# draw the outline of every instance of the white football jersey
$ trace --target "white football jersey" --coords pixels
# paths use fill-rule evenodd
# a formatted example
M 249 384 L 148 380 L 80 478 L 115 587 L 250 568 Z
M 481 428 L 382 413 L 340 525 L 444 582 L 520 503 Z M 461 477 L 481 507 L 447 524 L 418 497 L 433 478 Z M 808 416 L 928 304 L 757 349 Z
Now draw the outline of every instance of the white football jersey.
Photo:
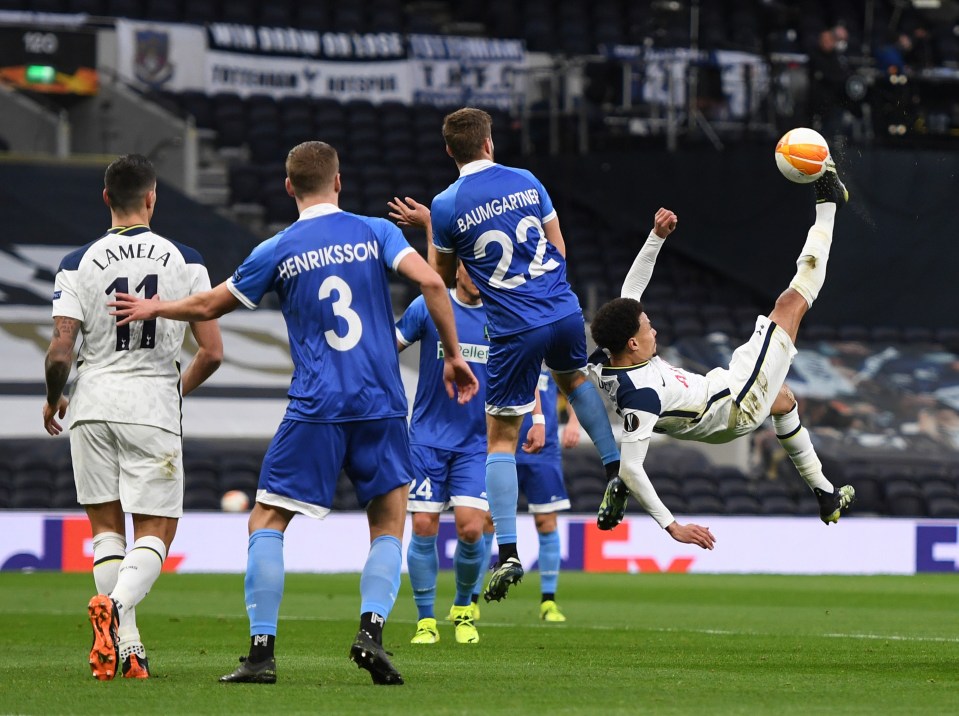
M 197 251 L 153 233 L 146 225 L 128 227 L 116 227 L 97 240 L 69 254 L 63 259 L 56 275 L 52 315 L 73 318 L 81 322 L 83 340 L 77 360 L 78 374 L 72 392 L 68 415 L 72 425 L 82 421 L 106 421 L 154 426 L 177 434 L 181 433 L 180 355 L 187 323 L 165 319 L 127 324 L 119 327 L 107 304 L 119 292 L 146 298 L 157 296 L 164 300 L 176 300 L 210 288 L 209 275 Z
M 723 433 L 729 428 L 733 403 L 728 382 L 728 371 L 717 367 L 704 376 L 675 367 L 658 356 L 640 365 L 626 367 L 594 366 L 594 372 L 602 389 L 607 393 L 624 419 L 624 440 L 648 438 L 654 432 L 667 434 L 677 438 L 709 442 L 711 436 L 718 442 L 725 442 L 733 437 Z

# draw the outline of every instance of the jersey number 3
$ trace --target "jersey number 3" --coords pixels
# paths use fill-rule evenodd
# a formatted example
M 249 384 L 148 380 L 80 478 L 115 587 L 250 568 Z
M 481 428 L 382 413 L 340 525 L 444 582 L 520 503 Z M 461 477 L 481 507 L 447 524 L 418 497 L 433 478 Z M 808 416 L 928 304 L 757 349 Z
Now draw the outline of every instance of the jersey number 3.
M 338 296 L 331 306 L 333 314 L 346 322 L 346 333 L 342 335 L 331 329 L 325 331 L 324 336 L 330 346 L 334 349 L 340 351 L 348 351 L 357 345 L 362 335 L 363 329 L 362 322 L 359 314 L 350 307 L 353 298 L 350 286 L 341 278 L 337 276 L 329 276 L 320 285 L 318 297 L 321 301 L 330 298 L 334 290 Z
M 141 348 L 154 349 L 156 340 L 156 319 L 143 321 L 143 328 L 139 346 Z M 158 274 L 147 274 L 134 291 L 138 293 L 142 290 L 145 298 L 150 299 L 156 296 L 158 292 Z M 118 326 L 116 330 L 116 351 L 130 350 L 130 324 Z M 106 288 L 105 293 L 109 295 L 115 293 L 129 293 L 129 277 L 119 276 Z M 121 321 L 121 317 L 117 316 L 116 321 Z

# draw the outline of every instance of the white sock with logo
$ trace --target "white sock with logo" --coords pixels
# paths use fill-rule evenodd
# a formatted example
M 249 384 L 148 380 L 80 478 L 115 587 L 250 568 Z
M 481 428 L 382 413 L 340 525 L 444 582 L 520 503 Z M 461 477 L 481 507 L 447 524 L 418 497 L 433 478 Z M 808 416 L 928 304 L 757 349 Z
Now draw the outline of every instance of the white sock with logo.
M 160 574 L 166 555 L 166 549 L 162 540 L 154 536 L 145 536 L 136 540 L 120 566 L 116 587 L 110 595 L 115 600 L 120 611 L 120 624 L 122 628 L 125 616 L 146 596 Z
M 797 261 L 797 272 L 789 286 L 800 293 L 811 307 L 824 283 L 835 221 L 836 205 L 828 202 L 816 205 L 816 221 L 807 233 L 807 239 Z
M 116 589 L 120 567 L 126 555 L 126 541 L 123 535 L 113 532 L 98 533 L 93 539 L 93 557 L 94 561 L 93 574 L 98 594 L 110 594 Z M 140 636 L 136 622 L 135 609 L 131 608 L 125 611 L 118 629 L 118 638 L 122 657 L 126 656 L 123 652 L 127 644 L 139 644 Z
M 798 413 L 798 403 L 788 413 L 781 415 L 773 415 L 773 424 L 778 440 L 797 469 L 810 488 L 818 488 L 830 494 L 834 491 L 834 486 L 824 475 L 822 471 L 822 464 L 815 451 L 809 433 L 801 424 Z

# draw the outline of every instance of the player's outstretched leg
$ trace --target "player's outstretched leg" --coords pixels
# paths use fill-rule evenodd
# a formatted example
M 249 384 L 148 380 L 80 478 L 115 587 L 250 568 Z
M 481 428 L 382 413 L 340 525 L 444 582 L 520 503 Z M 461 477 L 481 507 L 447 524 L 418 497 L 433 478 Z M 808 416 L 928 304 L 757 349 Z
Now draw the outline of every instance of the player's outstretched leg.
M 349 658 L 360 668 L 368 670 L 375 685 L 400 685 L 404 684 L 403 678 L 392 664 L 389 658 L 393 654 L 385 650 L 381 644 L 377 643 L 369 633 L 362 629 L 358 631 L 350 650 Z
M 119 659 L 117 630 L 119 625 L 119 618 L 117 606 L 108 595 L 99 594 L 90 599 L 88 606 L 89 617 L 93 634 L 93 640 L 89 658 L 89 663 L 94 677 L 99 680 L 110 680 L 115 678 Z
M 629 489 L 621 478 L 617 476 L 609 481 L 597 514 L 597 525 L 600 530 L 611 530 L 624 519 L 629 494 Z
M 814 492 L 817 498 L 819 504 L 821 520 L 827 525 L 838 522 L 842 512 L 852 505 L 855 499 L 855 489 L 850 485 L 845 485 L 830 493 L 825 492 L 819 488 L 814 488 Z
M 521 582 L 524 575 L 524 570 L 518 557 L 510 557 L 504 561 L 499 563 L 494 570 L 484 593 L 484 598 L 487 602 L 494 601 L 499 601 L 506 597 L 510 586 Z
M 842 512 L 852 504 L 855 498 L 855 489 L 849 484 L 837 489 L 826 477 L 808 431 L 800 421 L 798 403 L 788 386 L 783 385 L 772 408 L 772 422 L 778 441 L 803 479 L 816 496 L 819 504 L 821 520 L 828 525 L 838 521 Z
M 834 203 L 840 209 L 849 201 L 849 192 L 839 178 L 834 160 L 829 156 L 824 163 L 825 169 L 824 174 L 814 182 L 814 187 L 817 204 L 828 203 Z

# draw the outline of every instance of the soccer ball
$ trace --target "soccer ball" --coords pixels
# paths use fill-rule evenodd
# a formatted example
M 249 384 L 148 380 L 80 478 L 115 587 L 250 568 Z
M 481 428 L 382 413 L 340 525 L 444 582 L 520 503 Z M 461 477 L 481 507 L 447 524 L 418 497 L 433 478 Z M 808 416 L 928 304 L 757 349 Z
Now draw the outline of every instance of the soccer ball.
M 826 140 L 817 132 L 808 128 L 796 128 L 789 131 L 778 141 L 775 151 L 776 164 L 782 174 L 791 181 L 803 184 L 812 182 L 821 177 L 825 170 L 825 163 L 830 154 Z
M 231 490 L 223 494 L 221 501 L 221 507 L 222 511 L 235 513 L 244 512 L 249 508 L 249 500 L 247 496 L 243 491 L 237 490 Z

